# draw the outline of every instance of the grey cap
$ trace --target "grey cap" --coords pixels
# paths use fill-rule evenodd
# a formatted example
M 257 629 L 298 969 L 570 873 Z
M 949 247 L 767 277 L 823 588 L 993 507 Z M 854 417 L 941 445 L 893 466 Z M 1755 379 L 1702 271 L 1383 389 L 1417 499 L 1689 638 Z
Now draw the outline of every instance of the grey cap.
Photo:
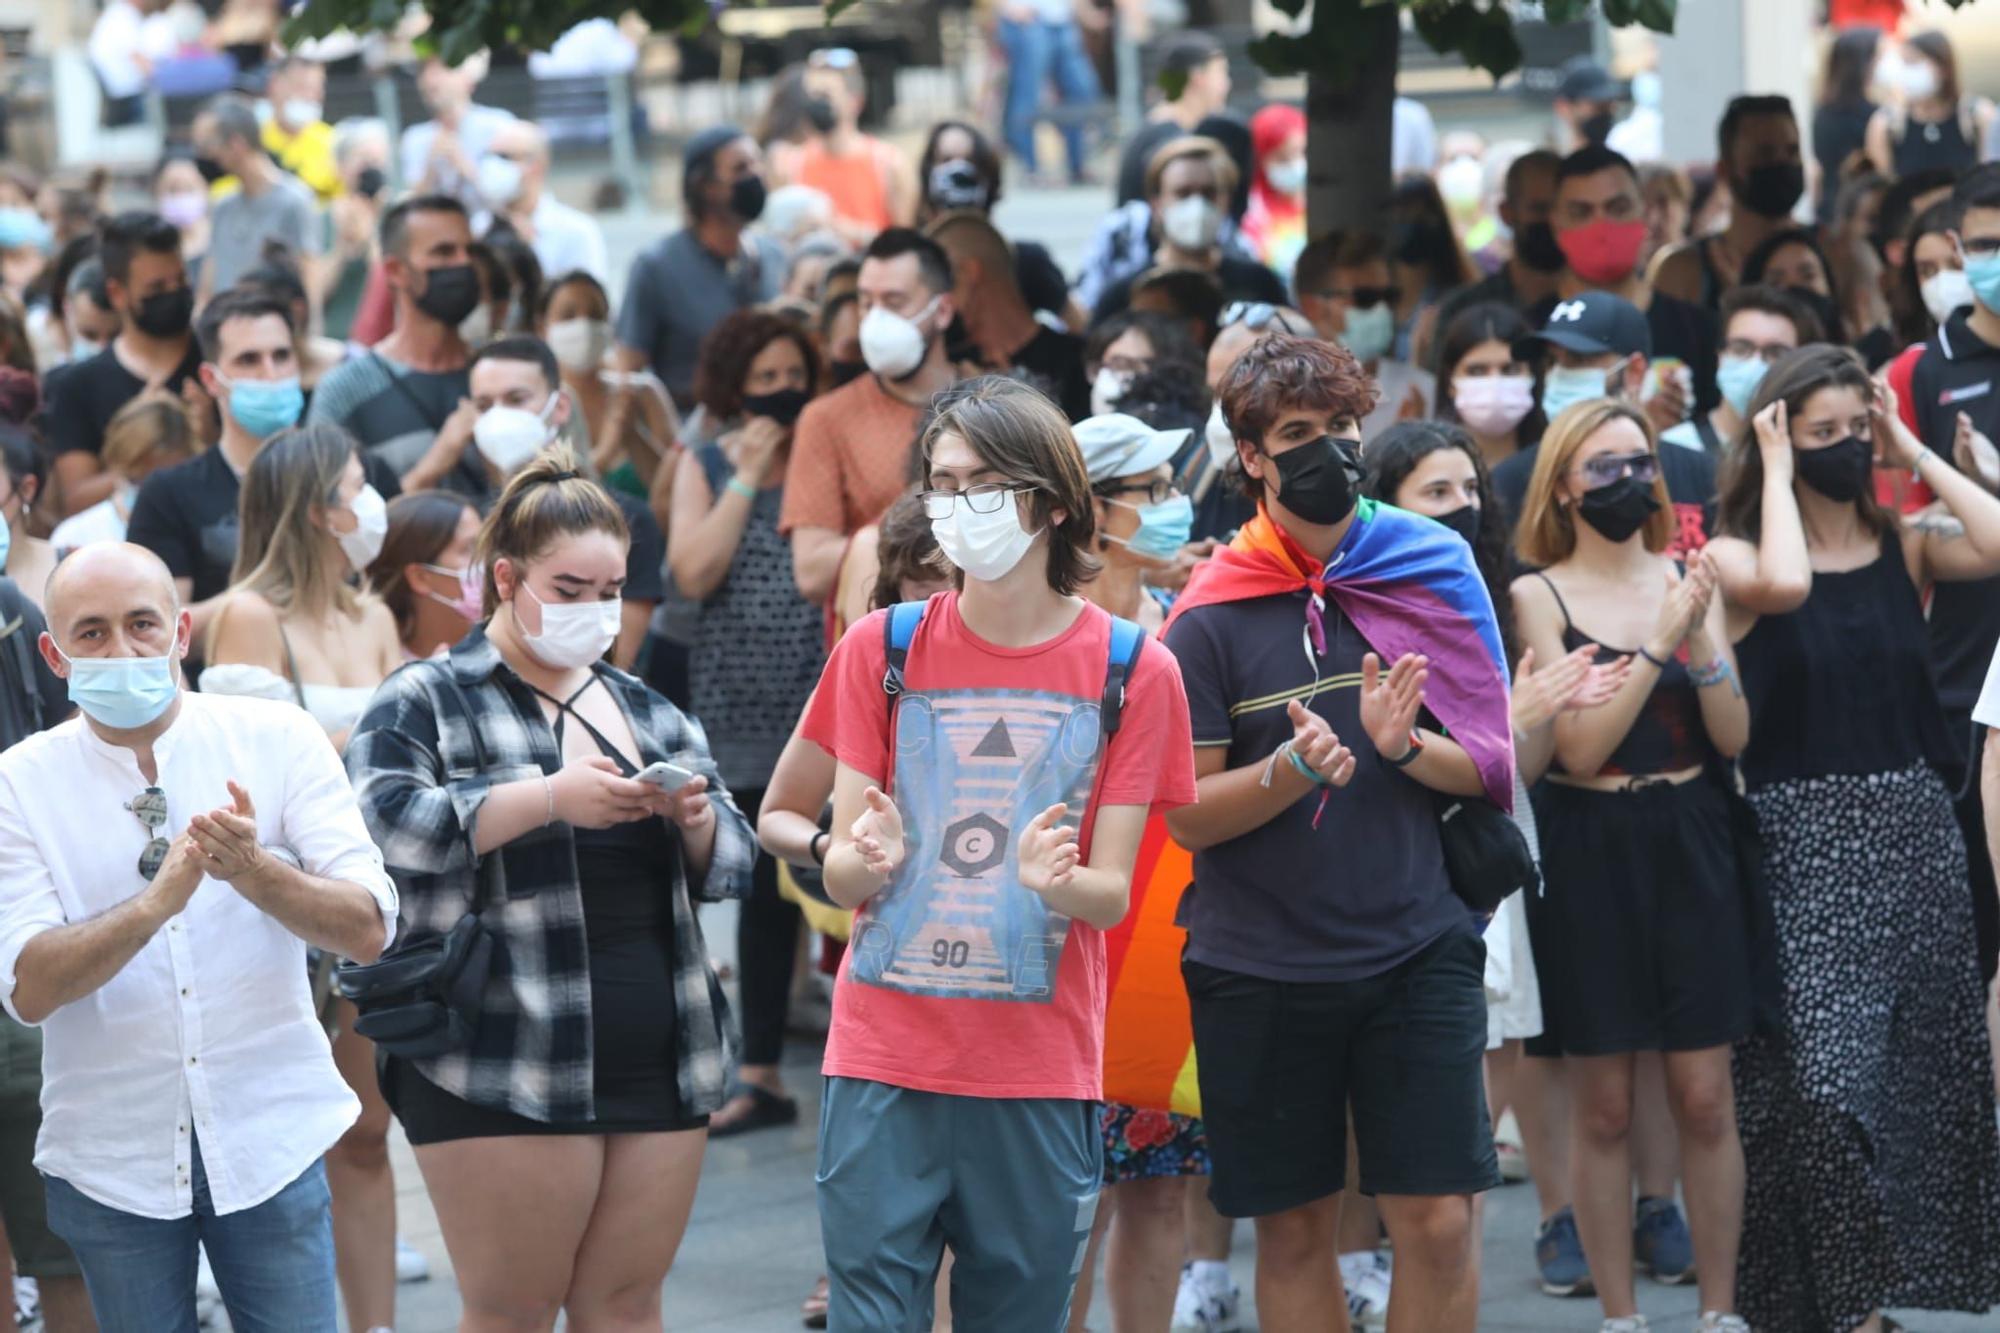
M 1189 429 L 1158 431 L 1137 418 L 1119 413 L 1111 413 L 1089 418 L 1075 425 L 1073 432 L 1083 456 L 1089 480 L 1094 484 L 1117 478 L 1147 473 L 1172 460 L 1193 434 Z

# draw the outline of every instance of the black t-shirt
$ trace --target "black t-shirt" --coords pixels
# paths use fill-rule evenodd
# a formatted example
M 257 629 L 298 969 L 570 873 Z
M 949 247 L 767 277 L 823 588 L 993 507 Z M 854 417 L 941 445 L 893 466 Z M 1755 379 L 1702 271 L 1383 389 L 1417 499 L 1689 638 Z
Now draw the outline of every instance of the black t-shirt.
M 12 579 L 0 575 L 0 749 L 8 748 L 27 736 L 62 721 L 71 710 L 65 683 L 51 671 L 36 645 L 46 626 L 42 612 L 25 596 Z
M 52 369 L 44 379 L 43 430 L 52 452 L 58 454 L 75 451 L 97 454 L 101 450 L 105 428 L 118 410 L 145 390 L 148 383 L 130 372 L 116 356 L 115 342 L 91 358 Z M 185 356 L 163 387 L 178 396 L 186 379 L 195 374 L 201 360 L 198 348 L 191 339 Z
M 1090 415 L 1090 385 L 1084 374 L 1082 339 L 1041 326 L 1034 337 L 1013 355 L 1014 365 L 1034 377 L 1038 387 L 1049 393 L 1073 423 Z
M 1355 773 L 1323 806 L 1311 793 L 1261 827 L 1195 854 L 1193 886 L 1182 897 L 1179 920 L 1189 929 L 1186 957 L 1212 967 L 1280 981 L 1329 982 L 1379 977 L 1467 919 L 1467 910 L 1452 892 L 1444 867 L 1436 809 L 1429 789 L 1388 765 L 1364 739 L 1354 746 Z M 1182 668 L 1195 747 L 1226 746 L 1228 768 L 1263 762 L 1293 733 L 1286 704 L 1300 698 L 1342 737 L 1364 737 L 1359 714 L 1361 660 L 1372 648 L 1330 598 L 1325 616 L 1328 653 L 1313 664 L 1299 651 L 1305 620 L 1304 596 L 1293 593 L 1198 607 L 1178 617 L 1164 640 Z
M 1154 153 L 1163 145 L 1190 133 L 1173 120 L 1149 122 L 1129 139 L 1121 153 L 1116 181 L 1116 205 L 1121 205 L 1146 198 L 1146 170 Z
M 1969 327 L 1969 309 L 1960 309 L 1930 338 L 1911 372 L 1911 406 L 1922 441 L 1941 456 L 1950 458 L 1955 439 L 1957 415 L 1963 412 L 1988 439 L 2000 439 L 2000 348 L 1988 344 Z M 1966 715 L 1976 702 L 2000 638 L 2000 578 L 1938 584 L 1933 588 L 1928 629 L 1940 699 L 1947 711 Z M 1954 743 L 1962 743 L 1961 728 L 1954 728 Z
M 141 486 L 132 508 L 127 539 L 156 553 L 175 577 L 192 579 L 192 601 L 204 601 L 227 590 L 238 551 L 238 500 L 241 482 L 217 445 L 190 460 L 152 473 Z M 369 481 L 386 500 L 401 493 L 394 471 L 364 452 L 364 467 Z
M 630 532 L 626 582 L 622 594 L 626 600 L 656 604 L 665 598 L 664 566 L 666 559 L 666 542 L 663 532 L 648 506 L 637 498 L 609 487 L 605 488 L 624 513 Z
M 1020 241 L 1015 244 L 1014 253 L 1017 282 L 1031 309 L 1061 316 L 1069 301 L 1069 289 L 1066 279 L 1048 250 L 1040 244 L 1032 241 Z
M 1715 459 L 1705 451 L 1665 443 L 1657 448 L 1676 518 L 1676 533 L 1667 553 L 1681 559 L 1705 547 L 1714 527 L 1714 510 L 1717 491 L 1717 469 Z M 1505 509 L 1511 534 L 1519 519 L 1539 448 L 1539 443 L 1519 450 L 1492 470 L 1494 491 Z
M 1715 311 L 1656 291 L 1646 312 L 1651 341 L 1651 360 L 1655 363 L 1671 358 L 1686 364 L 1692 372 L 1694 396 L 1693 411 L 1707 413 L 1721 402 L 1716 377 L 1719 352 L 1718 320 Z M 1551 296 L 1533 305 L 1528 312 L 1529 322 L 1537 328 L 1544 327 L 1559 298 Z
M 1221 288 L 1224 307 L 1236 302 L 1263 302 L 1275 305 L 1288 305 L 1290 298 L 1285 286 L 1269 268 L 1257 262 L 1224 255 L 1215 274 Z M 1094 325 L 1129 308 L 1136 276 L 1123 279 L 1106 289 L 1092 315 Z

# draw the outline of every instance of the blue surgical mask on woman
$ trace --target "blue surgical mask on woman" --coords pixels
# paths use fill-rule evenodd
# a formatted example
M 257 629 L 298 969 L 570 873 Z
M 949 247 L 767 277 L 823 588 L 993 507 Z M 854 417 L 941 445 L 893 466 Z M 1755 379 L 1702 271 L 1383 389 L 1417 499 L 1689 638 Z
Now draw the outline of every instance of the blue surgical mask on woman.
M 1545 373 L 1540 405 L 1550 422 L 1565 409 L 1579 402 L 1606 396 L 1606 371 L 1600 368 L 1551 366 Z
M 1761 356 L 1740 357 L 1723 356 L 1718 363 L 1717 382 L 1721 395 L 1738 415 L 1747 417 L 1750 404 L 1768 368 Z
M 2000 312 L 2000 253 L 1979 255 L 1966 254 L 1964 262 L 1964 272 L 1977 302 L 1989 311 Z
M 66 685 L 69 699 L 90 718 L 109 729 L 127 731 L 147 726 L 162 715 L 180 691 L 175 668 L 175 654 L 171 653 L 156 657 L 71 658 L 62 654 L 71 671 Z
M 1123 545 L 1135 555 L 1163 562 L 1172 560 L 1191 538 L 1193 515 L 1192 502 L 1186 495 L 1176 495 L 1166 501 L 1138 505 L 1112 500 L 1106 502 L 1135 510 L 1139 518 L 1139 527 L 1128 537 L 1122 538 L 1106 533 L 1107 538 Z
M 231 415 L 246 432 L 261 440 L 296 424 L 305 404 L 299 378 L 294 376 L 278 380 L 222 380 L 229 392 L 228 407 Z

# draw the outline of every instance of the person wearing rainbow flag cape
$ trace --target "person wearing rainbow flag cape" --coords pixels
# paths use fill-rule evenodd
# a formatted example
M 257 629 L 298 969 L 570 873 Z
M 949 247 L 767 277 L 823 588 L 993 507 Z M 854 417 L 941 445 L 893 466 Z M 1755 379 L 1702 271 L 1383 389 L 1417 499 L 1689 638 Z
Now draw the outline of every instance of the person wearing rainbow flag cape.
M 1257 1219 L 1259 1325 L 1268 1330 L 1319 1328 L 1344 1298 L 1333 1258 L 1352 1104 L 1363 1191 L 1376 1195 L 1395 1247 L 1394 1304 L 1412 1329 L 1470 1333 L 1476 1323 L 1478 1242 L 1473 1196 L 1499 1183 L 1480 1070 L 1487 1029 L 1479 926 L 1446 877 L 1435 793 L 1512 805 L 1513 761 L 1506 669 L 1492 604 L 1465 542 L 1439 523 L 1360 497 L 1358 429 L 1375 389 L 1349 351 L 1311 339 L 1276 334 L 1253 345 L 1225 377 L 1218 391 L 1256 517 L 1192 577 L 1168 621 L 1165 641 L 1180 662 L 1192 722 L 1199 801 L 1166 814 L 1174 838 L 1193 853 L 1194 881 L 1179 909 L 1189 933 L 1183 963 L 1213 1169 L 1211 1197 L 1223 1215 Z

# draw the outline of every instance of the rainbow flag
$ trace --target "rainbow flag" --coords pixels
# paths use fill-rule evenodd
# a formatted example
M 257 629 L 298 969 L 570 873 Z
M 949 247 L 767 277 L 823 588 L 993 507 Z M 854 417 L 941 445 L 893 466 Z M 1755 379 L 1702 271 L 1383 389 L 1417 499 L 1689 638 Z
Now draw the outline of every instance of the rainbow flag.
M 1193 879 L 1191 855 L 1171 840 L 1162 816 L 1149 817 L 1134 871 L 1131 905 L 1123 921 L 1105 936 L 1109 988 L 1103 1078 L 1105 1099 L 1141 1108 L 1201 1114 L 1188 1001 L 1180 969 L 1180 956 L 1186 933 L 1173 922 L 1183 892 Z

